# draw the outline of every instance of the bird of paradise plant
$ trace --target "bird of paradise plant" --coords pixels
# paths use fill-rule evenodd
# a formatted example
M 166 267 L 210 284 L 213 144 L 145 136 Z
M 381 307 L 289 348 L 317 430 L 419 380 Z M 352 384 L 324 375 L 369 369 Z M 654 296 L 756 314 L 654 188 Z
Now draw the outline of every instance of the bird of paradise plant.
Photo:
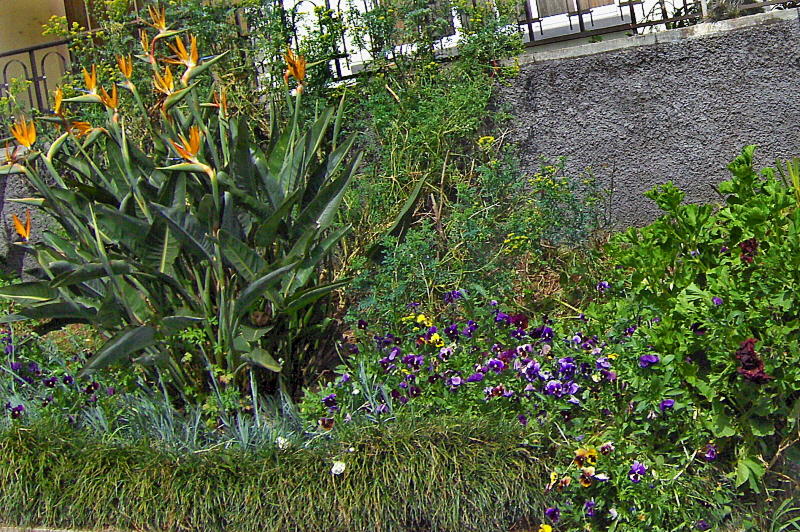
M 44 121 L 55 122 L 64 130 L 45 151 L 36 150 L 34 123 L 21 120 L 13 127 L 15 139 L 30 149 L 24 158 L 0 167 L 0 173 L 22 171 L 37 191 L 37 197 L 17 200 L 52 217 L 71 238 L 44 229 L 40 241 L 20 243 L 35 255 L 43 273 L 40 279 L 0 289 L 0 295 L 19 302 L 19 318 L 54 318 L 94 323 L 108 339 L 84 369 L 85 374 L 114 363 L 141 364 L 164 377 L 180 393 L 187 389 L 208 392 L 220 384 L 214 376 L 221 370 L 248 387 L 277 373 L 284 384 L 297 385 L 315 344 L 331 324 L 319 302 L 348 280 L 325 277 L 319 267 L 350 228 L 333 226 L 345 190 L 360 161 L 349 155 L 355 138 L 339 139 L 341 112 L 331 108 L 320 112 L 305 131 L 296 119 L 281 130 L 276 124 L 268 147 L 253 141 L 246 122 L 236 118 L 224 90 L 215 91 L 213 101 L 206 103 L 194 79 L 214 65 L 221 56 L 201 60 L 194 38 L 168 45 L 165 37 L 180 33 L 169 28 L 162 11 L 150 9 L 154 38 L 143 32 L 142 43 L 147 53 L 138 60 L 150 65 L 152 87 L 134 82 L 132 57 L 116 58 L 124 83 L 103 87 L 94 67 L 83 72 L 87 93 L 70 99 L 57 94 L 56 115 Z M 108 113 L 102 128 L 68 120 L 68 105 L 102 105 Z M 148 134 L 138 143 L 125 128 L 133 113 L 146 123 Z M 159 113 L 148 113 L 138 90 L 152 90 L 160 96 Z M 305 76 L 302 58 L 287 54 L 293 61 L 287 67 L 301 84 Z M 202 339 L 188 346 L 179 332 L 187 328 L 197 329 Z M 178 80 L 172 75 L 169 64 L 181 64 L 186 68 Z M 295 118 L 302 103 L 298 95 L 290 104 Z M 175 58 L 160 59 L 160 48 L 171 49 Z M 130 96 L 134 106 L 121 105 Z

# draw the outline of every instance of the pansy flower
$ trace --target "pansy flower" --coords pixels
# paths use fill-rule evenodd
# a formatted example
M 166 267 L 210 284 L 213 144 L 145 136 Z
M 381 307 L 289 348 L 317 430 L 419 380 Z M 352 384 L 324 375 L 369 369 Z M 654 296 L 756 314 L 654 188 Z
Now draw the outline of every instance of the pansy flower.
M 736 371 L 747 380 L 755 384 L 765 384 L 774 377 L 765 373 L 764 362 L 755 351 L 754 347 L 757 340 L 753 338 L 749 338 L 741 343 L 740 347 L 736 352 L 736 357 L 740 364 Z
M 660 361 L 660 357 L 655 354 L 646 354 L 648 355 L 643 355 L 639 357 L 639 366 L 642 368 L 646 368 L 658 363 Z
M 484 374 L 480 372 L 477 372 L 467 377 L 466 382 L 479 382 L 483 380 L 484 378 Z
M 573 376 L 577 368 L 574 357 L 565 357 L 561 358 L 557 361 L 557 367 L 559 372 L 564 376 L 570 378 Z
M 590 487 L 593 483 L 593 478 L 595 475 L 595 468 L 590 466 L 591 467 L 585 467 L 581 468 L 581 474 L 579 480 L 581 486 L 586 487 Z
M 558 507 L 550 507 L 545 510 L 545 516 L 549 519 L 554 523 L 557 523 L 560 519 L 561 513 Z
M 495 321 L 496 323 L 509 324 L 511 321 L 511 316 L 503 312 L 498 311 L 496 315 L 495 316 Z
M 443 297 L 445 304 L 453 304 L 463 297 L 463 293 L 459 290 L 454 290 L 445 293 Z
M 717 457 L 717 450 L 716 446 L 712 443 L 707 443 L 704 455 L 704 459 L 709 462 L 714 461 Z
M 492 371 L 497 374 L 500 374 L 506 367 L 505 363 L 501 360 L 494 358 L 487 361 L 487 367 L 489 371 Z
M 321 400 L 322 404 L 326 407 L 332 412 L 338 409 L 338 406 L 335 393 L 332 393 L 325 397 Z
M 444 332 L 447 337 L 452 340 L 457 340 L 459 334 L 458 325 L 452 322 L 449 326 L 445 327 Z
M 740 243 L 739 246 L 741 250 L 741 254 L 740 257 L 742 261 L 748 263 L 752 263 L 757 252 L 759 244 L 757 238 L 751 238 Z
M 587 466 L 593 466 L 597 464 L 598 453 L 596 449 L 590 447 L 588 448 L 580 448 L 575 451 L 575 457 L 573 460 L 574 463 L 580 467 Z
M 557 380 L 550 380 L 545 386 L 545 394 L 552 395 L 560 398 L 563 394 L 563 385 L 561 381 Z
M 695 523 L 695 528 L 696 530 L 705 531 L 709 530 L 711 527 L 705 520 L 701 519 Z
M 613 452 L 615 449 L 613 442 L 610 442 L 610 441 L 603 444 L 599 447 L 599 452 L 604 455 L 607 455 Z
M 632 482 L 637 483 L 641 482 L 641 477 L 647 472 L 647 468 L 644 464 L 637 461 L 634 461 L 629 471 L 629 477 Z

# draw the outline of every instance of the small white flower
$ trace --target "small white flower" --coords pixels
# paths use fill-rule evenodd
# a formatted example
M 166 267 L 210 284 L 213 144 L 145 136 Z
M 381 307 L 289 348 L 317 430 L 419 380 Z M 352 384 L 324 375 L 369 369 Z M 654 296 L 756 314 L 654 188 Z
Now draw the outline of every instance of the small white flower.
M 354 388 L 352 392 L 352 395 L 358 395 L 360 392 L 361 391 L 357 388 Z
M 355 452 L 355 448 L 353 447 L 351 447 L 347 450 L 351 453 Z
M 609 510 L 609 514 L 613 520 L 617 519 L 618 515 L 618 513 L 616 509 L 613 508 Z
M 331 473 L 334 475 L 339 475 L 343 473 L 346 467 L 346 463 L 339 461 L 334 461 L 333 465 L 331 469 Z
M 285 450 L 289 448 L 290 446 L 290 441 L 282 436 L 278 436 L 275 441 L 276 446 L 280 450 Z

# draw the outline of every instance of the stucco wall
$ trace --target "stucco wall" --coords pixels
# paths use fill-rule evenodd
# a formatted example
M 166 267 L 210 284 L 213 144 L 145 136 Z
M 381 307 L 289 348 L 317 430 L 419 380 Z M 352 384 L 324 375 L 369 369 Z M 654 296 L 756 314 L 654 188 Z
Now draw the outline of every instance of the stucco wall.
M 54 36 L 42 36 L 42 26 L 54 15 L 64 16 L 64 0 L 1 0 L 0 5 L 0 52 L 21 48 L 56 40 Z
M 646 36 L 523 57 L 522 73 L 513 85 L 503 90 L 498 102 L 508 106 L 516 119 L 513 137 L 521 149 L 524 169 L 534 170 L 540 156 L 566 156 L 568 167 L 576 172 L 589 166 L 603 186 L 613 187 L 612 216 L 617 225 L 644 224 L 659 214 L 653 203 L 643 197 L 643 192 L 670 179 L 687 192 L 690 201 L 714 201 L 718 198 L 711 185 L 728 177 L 724 166 L 747 144 L 758 144 L 757 157 L 761 164 L 771 164 L 775 159 L 800 155 L 800 17 L 793 11 L 747 17 L 739 20 Z

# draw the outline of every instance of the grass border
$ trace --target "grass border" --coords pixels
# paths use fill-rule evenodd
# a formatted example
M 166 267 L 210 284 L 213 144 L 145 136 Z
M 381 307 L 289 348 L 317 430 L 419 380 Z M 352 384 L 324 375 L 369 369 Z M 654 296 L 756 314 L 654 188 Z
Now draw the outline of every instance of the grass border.
M 546 472 L 534 450 L 519 443 L 525 438 L 521 426 L 499 420 L 440 419 L 421 421 L 402 421 L 380 426 L 348 427 L 339 433 L 337 439 L 305 449 L 247 451 L 219 449 L 193 453 L 177 453 L 142 441 L 123 445 L 99 441 L 68 426 L 42 423 L 29 427 L 19 427 L 0 433 L 0 512 L 6 524 L 60 528 L 108 528 L 146 530 L 293 530 L 338 531 L 369 530 L 394 531 L 507 530 L 542 511 Z M 330 473 L 334 459 L 347 465 L 341 476 Z

